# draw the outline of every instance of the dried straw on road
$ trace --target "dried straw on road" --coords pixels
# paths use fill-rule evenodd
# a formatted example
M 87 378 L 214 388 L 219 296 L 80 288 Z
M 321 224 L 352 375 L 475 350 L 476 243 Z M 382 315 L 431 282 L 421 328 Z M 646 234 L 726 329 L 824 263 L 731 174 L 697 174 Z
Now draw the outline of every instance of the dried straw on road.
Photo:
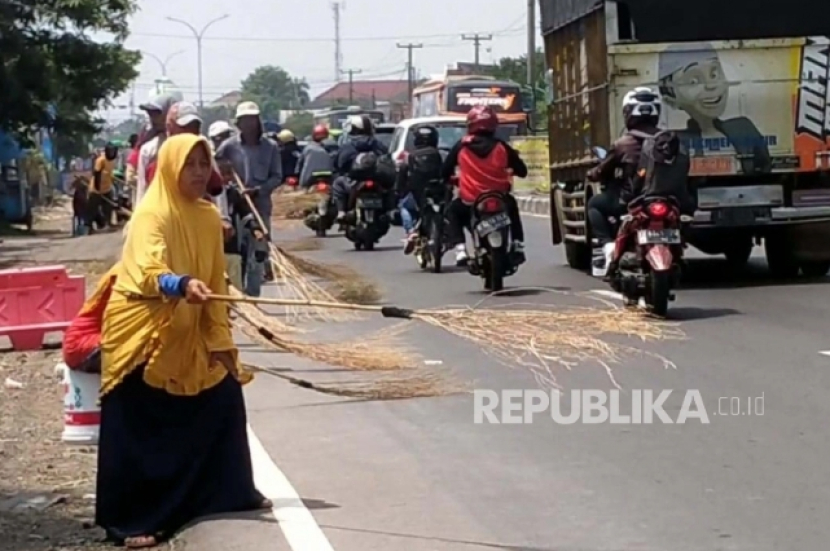
M 309 210 L 315 209 L 320 201 L 320 196 L 315 193 L 298 192 L 294 191 L 291 192 L 287 191 L 273 196 L 273 215 L 278 218 L 287 219 L 304 219 Z

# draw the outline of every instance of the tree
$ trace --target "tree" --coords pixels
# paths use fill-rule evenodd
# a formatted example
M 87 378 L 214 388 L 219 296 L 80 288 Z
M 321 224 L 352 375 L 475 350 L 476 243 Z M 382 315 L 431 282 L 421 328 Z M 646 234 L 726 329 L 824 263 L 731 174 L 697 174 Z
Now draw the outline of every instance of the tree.
M 547 128 L 547 118 L 545 114 L 547 110 L 547 106 L 544 100 L 544 91 L 547 85 L 546 74 L 546 60 L 543 50 L 537 49 L 534 60 L 534 71 L 533 80 L 529 85 L 535 97 L 535 129 L 540 130 Z M 527 54 L 516 58 L 507 57 L 499 59 L 495 69 L 491 71 L 491 75 L 500 79 L 511 80 L 524 86 L 528 87 L 527 70 Z
M 288 117 L 285 123 L 284 127 L 292 131 L 299 140 L 311 134 L 314 126 L 314 122 L 313 115 L 308 112 L 301 112 Z
M 303 78 L 293 78 L 287 71 L 277 66 L 259 66 L 242 83 L 242 101 L 253 101 L 258 104 L 264 118 L 279 120 L 280 110 L 299 109 L 308 104 L 310 100 L 308 82 Z
M 0 3 L 0 129 L 7 130 L 27 144 L 33 129 L 46 126 L 59 135 L 81 136 L 95 133 L 99 122 L 90 117 L 92 112 L 125 90 L 138 74 L 135 67 L 140 60 L 140 53 L 126 49 L 123 44 L 128 34 L 128 18 L 137 8 L 136 0 L 26 0 Z M 112 42 L 97 42 L 89 35 L 95 31 L 112 34 Z
M 524 86 L 530 85 L 534 88 L 537 94 L 546 87 L 546 61 L 544 53 L 541 49 L 537 49 L 534 61 L 534 75 L 533 82 L 527 83 L 527 55 L 525 55 L 513 58 L 509 57 L 501 58 L 496 65 L 496 68 L 490 73 L 496 78 L 514 81 Z

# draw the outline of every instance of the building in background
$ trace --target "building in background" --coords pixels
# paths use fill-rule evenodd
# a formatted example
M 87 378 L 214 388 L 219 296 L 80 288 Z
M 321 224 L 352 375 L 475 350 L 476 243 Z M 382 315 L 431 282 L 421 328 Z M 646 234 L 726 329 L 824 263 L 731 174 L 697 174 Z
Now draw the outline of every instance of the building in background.
M 360 81 L 356 80 L 352 82 L 342 82 L 335 85 L 314 98 L 309 106 L 309 110 L 318 110 L 336 107 L 358 106 L 364 109 L 381 109 L 388 112 L 387 120 L 395 122 L 407 117 L 410 110 L 409 84 L 407 80 L 372 80 Z

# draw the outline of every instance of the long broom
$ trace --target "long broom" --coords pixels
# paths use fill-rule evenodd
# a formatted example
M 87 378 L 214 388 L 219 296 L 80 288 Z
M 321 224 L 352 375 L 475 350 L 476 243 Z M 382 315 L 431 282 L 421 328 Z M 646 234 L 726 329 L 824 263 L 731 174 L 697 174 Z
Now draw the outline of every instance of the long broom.
M 628 355 L 646 355 L 657 359 L 667 368 L 675 368 L 674 363 L 660 355 L 633 347 L 603 340 L 607 336 L 622 336 L 639 338 L 642 342 L 683 338 L 684 334 L 675 324 L 648 318 L 638 312 L 625 309 L 589 308 L 514 310 L 487 308 L 452 308 L 428 310 L 416 310 L 392 306 L 358 305 L 332 301 L 320 301 L 297 299 L 242 297 L 222 295 L 211 295 L 209 299 L 235 303 L 268 304 L 300 308 L 307 307 L 376 313 L 388 318 L 417 320 L 473 342 L 503 362 L 528 368 L 542 385 L 558 387 L 551 365 L 556 364 L 568 370 L 581 363 L 592 361 L 599 363 L 605 370 L 613 385 L 619 387 L 610 367 Z

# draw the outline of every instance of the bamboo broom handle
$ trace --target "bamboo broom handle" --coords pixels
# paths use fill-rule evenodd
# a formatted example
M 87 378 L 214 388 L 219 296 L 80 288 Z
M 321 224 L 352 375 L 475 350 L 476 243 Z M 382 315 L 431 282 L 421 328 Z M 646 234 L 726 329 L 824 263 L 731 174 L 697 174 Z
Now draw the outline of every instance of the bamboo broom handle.
M 394 306 L 384 306 L 362 305 L 334 302 L 291 299 L 238 296 L 211 294 L 208 299 L 225 302 L 286 306 L 301 306 L 334 309 L 341 309 L 357 311 L 364 311 L 380 313 L 385 317 L 411 319 L 415 312 L 411 310 L 401 308 Z

